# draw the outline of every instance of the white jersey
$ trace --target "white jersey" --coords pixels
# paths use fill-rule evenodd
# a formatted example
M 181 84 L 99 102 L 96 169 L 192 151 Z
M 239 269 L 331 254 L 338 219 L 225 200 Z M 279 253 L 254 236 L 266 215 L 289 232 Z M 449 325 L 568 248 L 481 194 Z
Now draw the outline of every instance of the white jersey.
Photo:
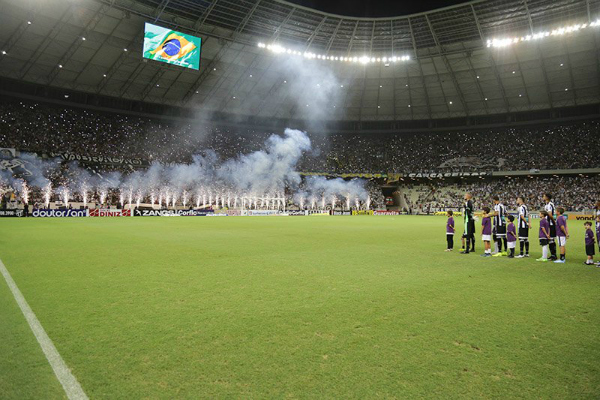
M 494 216 L 494 225 L 497 226 L 504 226 L 505 224 L 506 212 L 506 207 L 501 203 L 494 205 L 494 211 L 498 214 Z
M 549 221 L 550 226 L 553 226 L 554 225 L 555 213 L 555 207 L 553 203 L 552 202 L 548 202 L 545 206 L 545 211 L 549 213 L 548 214 L 552 216 L 552 218 L 548 217 L 547 216 L 548 223 Z
M 518 207 L 519 219 L 519 228 L 528 228 L 529 226 L 527 221 L 529 216 L 527 206 L 523 204 Z

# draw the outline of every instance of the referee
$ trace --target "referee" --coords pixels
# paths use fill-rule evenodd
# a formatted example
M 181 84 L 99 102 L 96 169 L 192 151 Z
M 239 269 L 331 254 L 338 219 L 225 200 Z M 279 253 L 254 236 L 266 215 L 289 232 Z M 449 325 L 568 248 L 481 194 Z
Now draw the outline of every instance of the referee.
M 462 238 L 463 250 L 459 253 L 464 254 L 468 254 L 475 251 L 475 222 L 473 217 L 474 213 L 474 208 L 472 200 L 472 194 L 467 192 L 464 197 L 465 202 L 463 208 L 464 228 L 464 232 Z M 466 248 L 465 245 L 465 238 L 466 240 Z

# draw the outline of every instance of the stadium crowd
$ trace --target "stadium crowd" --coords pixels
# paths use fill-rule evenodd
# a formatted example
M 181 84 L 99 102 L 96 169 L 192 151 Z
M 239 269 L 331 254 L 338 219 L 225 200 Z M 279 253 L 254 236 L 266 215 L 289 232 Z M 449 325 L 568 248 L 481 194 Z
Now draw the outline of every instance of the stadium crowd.
M 492 196 L 497 194 L 508 208 L 516 208 L 516 197 L 523 197 L 526 203 L 533 209 L 540 209 L 543 205 L 541 193 L 553 193 L 556 205 L 564 208 L 568 211 L 583 211 L 592 209 L 597 200 L 600 199 L 600 176 L 587 177 L 551 176 L 553 177 L 517 178 L 506 178 L 491 180 L 483 180 L 472 183 L 458 184 L 451 184 L 441 181 L 417 187 L 405 186 L 404 191 L 416 190 L 418 195 L 417 199 L 413 201 L 405 194 L 405 208 L 425 212 L 432 212 L 450 210 L 460 211 L 462 204 L 462 197 L 465 192 L 472 193 L 475 206 L 479 208 L 493 205 Z
M 600 167 L 600 121 L 586 121 L 539 128 L 506 129 L 493 131 L 404 134 L 312 134 L 313 149 L 304 155 L 298 167 L 299 171 L 337 174 L 350 173 L 396 173 L 489 170 L 523 170 Z M 198 152 L 213 151 L 221 161 L 260 149 L 271 133 L 249 129 L 208 128 L 205 124 L 165 122 L 160 120 L 26 102 L 0 101 L 0 147 L 42 154 L 66 152 L 91 156 L 137 158 L 150 161 L 186 163 Z M 417 198 L 404 196 L 404 210 L 428 212 L 459 208 L 457 201 L 465 191 L 472 192 L 479 206 L 490 203 L 490 194 L 499 194 L 507 205 L 514 204 L 517 196 L 525 196 L 533 207 L 540 206 L 539 194 L 548 191 L 555 193 L 557 203 L 571 211 L 587 210 L 600 196 L 600 178 L 568 177 L 546 177 L 485 180 L 457 185 L 438 181 L 421 186 Z M 382 208 L 386 205 L 378 181 L 369 181 L 368 188 L 373 206 Z M 69 165 L 65 164 L 49 178 L 55 183 L 68 173 Z M 103 172 L 114 170 L 131 173 L 131 166 L 101 166 Z M 42 197 L 39 188 L 32 188 L 32 197 Z
M 586 121 L 552 126 L 461 132 L 400 134 L 312 134 L 313 151 L 304 155 L 298 168 L 307 172 L 342 173 L 402 173 L 456 171 L 479 169 L 488 170 L 521 170 L 567 168 L 587 168 L 600 165 L 600 121 Z M 203 122 L 174 122 L 78 109 L 24 102 L 0 102 L 0 146 L 35 152 L 69 152 L 81 155 L 136 158 L 166 162 L 187 162 L 194 153 L 213 149 L 222 159 L 228 159 L 260 148 L 270 133 L 247 129 L 209 127 Z

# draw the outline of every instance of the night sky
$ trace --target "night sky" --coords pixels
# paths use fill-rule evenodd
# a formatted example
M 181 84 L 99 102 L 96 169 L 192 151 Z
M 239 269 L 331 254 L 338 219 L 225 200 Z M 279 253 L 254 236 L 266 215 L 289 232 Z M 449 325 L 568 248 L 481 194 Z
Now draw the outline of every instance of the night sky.
M 399 16 L 433 10 L 439 8 L 466 2 L 459 0 L 287 0 L 290 2 L 326 12 L 348 16 L 359 17 L 388 17 Z

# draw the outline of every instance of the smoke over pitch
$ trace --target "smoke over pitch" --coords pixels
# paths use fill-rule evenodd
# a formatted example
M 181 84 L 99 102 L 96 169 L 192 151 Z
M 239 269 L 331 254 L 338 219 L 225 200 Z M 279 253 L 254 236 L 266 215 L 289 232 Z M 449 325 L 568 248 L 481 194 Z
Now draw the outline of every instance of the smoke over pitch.
M 210 205 L 234 207 L 261 207 L 276 202 L 281 205 L 288 200 L 294 200 L 299 206 L 321 206 L 344 203 L 354 206 L 360 202 L 368 202 L 368 194 L 361 180 L 346 181 L 339 179 L 329 180 L 322 177 L 309 177 L 303 181 L 296 168 L 303 154 L 311 150 L 311 142 L 306 133 L 298 130 L 286 129 L 283 136 L 272 135 L 266 142 L 263 150 L 252 152 L 220 163 L 216 154 L 210 150 L 194 156 L 191 164 L 164 165 L 156 163 L 146 170 L 139 170 L 127 175 L 115 173 L 104 174 L 100 173 L 94 174 L 74 163 L 68 164 L 68 171 L 62 174 L 64 180 L 51 189 L 48 172 L 56 169 L 56 162 L 44 162 L 28 155 L 31 166 L 31 176 L 24 176 L 28 183 L 43 189 L 48 203 L 52 193 L 66 202 L 76 193 L 86 202 L 97 201 L 104 203 L 109 189 L 119 189 L 121 204 L 151 203 L 170 206 L 177 205 L 200 207 Z M 13 175 L 1 170 L 4 179 L 18 190 Z

